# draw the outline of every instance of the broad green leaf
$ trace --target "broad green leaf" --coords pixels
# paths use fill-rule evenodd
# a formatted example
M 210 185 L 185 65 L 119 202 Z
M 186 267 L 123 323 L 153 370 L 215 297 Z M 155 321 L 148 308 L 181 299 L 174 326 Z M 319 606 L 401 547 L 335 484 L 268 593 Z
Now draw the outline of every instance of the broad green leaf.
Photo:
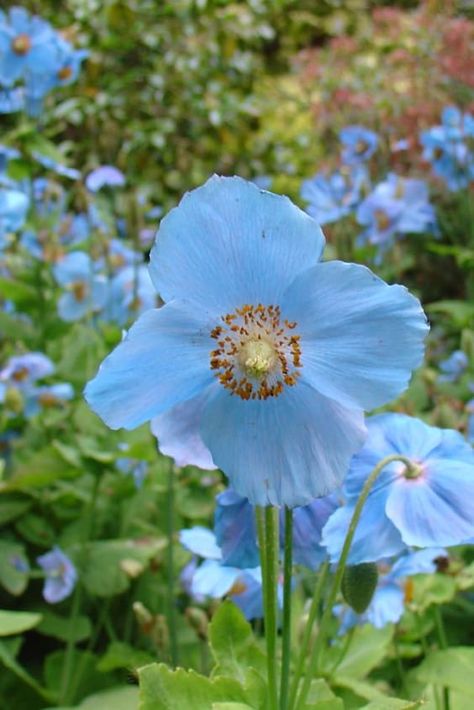
M 21 571 L 28 569 L 28 562 L 22 545 L 8 541 L 0 541 L 0 583 L 11 595 L 21 595 L 26 588 L 29 580 L 29 576 L 27 571 Z
M 451 601 L 454 597 L 456 593 L 456 582 L 454 577 L 437 573 L 429 575 L 417 575 L 412 578 L 413 590 L 413 604 L 419 611 L 423 611 L 433 604 L 442 604 Z
M 97 670 L 97 656 L 90 652 L 74 649 L 71 656 L 71 667 L 75 669 L 81 669 L 80 689 L 81 697 L 87 696 L 106 689 L 112 685 L 113 679 Z M 45 661 L 43 670 L 45 683 L 49 690 L 56 695 L 60 693 L 65 660 L 65 651 L 59 650 L 48 655 Z
M 34 288 L 20 281 L 16 281 L 10 278 L 0 276 L 0 295 L 9 300 L 19 303 L 33 301 L 37 298 L 37 293 Z
M 163 549 L 166 542 L 165 540 L 152 539 L 145 542 L 130 540 L 111 540 L 94 542 L 89 545 L 85 566 L 82 575 L 82 581 L 89 593 L 102 597 L 114 596 L 123 592 L 129 587 L 131 577 L 127 572 L 127 560 L 142 563 L 144 567 L 151 558 Z
M 473 698 L 472 702 L 474 707 L 474 647 L 453 647 L 445 650 L 434 651 L 411 673 L 417 681 L 443 687 L 448 687 L 470 696 Z
M 249 705 L 244 703 L 236 702 L 218 702 L 216 703 L 212 703 L 211 710 L 255 710 Z
M 249 667 L 265 672 L 265 656 L 258 646 L 251 627 L 244 617 L 240 609 L 230 601 L 224 601 L 216 611 L 209 627 L 209 638 L 211 649 L 217 665 L 213 672 L 214 676 L 223 675 L 235 678 L 244 683 L 246 672 Z
M 134 686 L 127 687 L 119 687 L 97 693 L 86 698 L 78 705 L 74 706 L 65 706 L 48 708 L 45 710 L 138 710 L 138 687 Z
M 386 697 L 384 698 L 371 701 L 368 705 L 363 706 L 362 710 L 414 710 L 425 705 L 423 701 L 415 701 L 405 700 L 394 698 Z
M 307 710 L 314 708 L 317 708 L 323 710 L 344 710 L 344 705 L 342 700 L 336 696 L 324 679 L 314 679 L 311 683 L 307 699 L 306 706 Z
M 139 710 L 170 710 L 170 708 L 182 710 L 209 710 L 215 702 L 228 702 L 247 703 L 247 698 L 245 692 L 238 682 L 233 679 L 221 677 L 210 679 L 200 675 L 191 670 L 187 672 L 183 669 L 171 670 L 165 664 L 153 664 L 139 669 L 140 691 L 140 701 Z
M 42 618 L 41 614 L 37 613 L 26 612 L 18 611 L 0 610 L 0 636 L 6 636 L 19 634 L 32 628 L 38 625 Z
M 84 616 L 76 616 L 72 624 L 70 617 L 62 617 L 50 610 L 43 612 L 43 618 L 37 628 L 37 632 L 64 641 L 71 641 L 76 643 L 85 640 L 90 636 L 92 628 L 89 618 Z
M 336 672 L 338 676 L 358 678 L 363 678 L 384 659 L 393 635 L 393 625 L 388 625 L 381 629 L 376 629 L 368 623 L 355 629 L 348 651 L 338 666 Z M 326 652 L 324 659 L 325 668 L 328 672 L 333 668 L 340 654 L 340 649 L 334 648 Z
M 105 654 L 101 658 L 97 665 L 98 671 L 107 672 L 122 668 L 134 669 L 141 666 L 147 665 L 153 662 L 154 658 L 150 653 L 133 647 L 125 643 L 117 641 L 110 643 Z
M 32 513 L 25 515 L 16 523 L 15 528 L 20 535 L 29 542 L 40 547 L 50 548 L 55 544 L 56 536 L 54 529 L 45 517 Z
M 16 655 L 18 651 L 18 645 L 7 640 L 0 641 L 0 662 L 21 680 L 32 688 L 42 697 L 49 702 L 54 702 L 55 698 L 55 695 L 44 688 L 30 675 L 16 659 Z
M 28 497 L 23 495 L 6 493 L 0 493 L 0 525 L 3 525 L 17 518 L 27 511 L 31 507 L 32 503 L 31 499 Z

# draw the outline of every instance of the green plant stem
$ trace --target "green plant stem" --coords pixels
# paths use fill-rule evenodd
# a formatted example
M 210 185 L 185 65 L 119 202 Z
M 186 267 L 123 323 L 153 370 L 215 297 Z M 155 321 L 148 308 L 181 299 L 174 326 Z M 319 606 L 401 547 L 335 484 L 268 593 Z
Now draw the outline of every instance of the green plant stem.
M 170 459 L 168 473 L 167 508 L 167 536 L 168 540 L 167 551 L 167 617 L 170 645 L 170 652 L 171 664 L 175 667 L 178 663 L 178 651 L 176 621 L 175 596 L 174 561 L 174 480 L 175 476 L 174 467 Z
M 405 675 L 404 668 L 402 660 L 400 653 L 400 649 L 397 637 L 398 626 L 394 629 L 393 642 L 393 646 L 398 675 L 399 677 L 401 688 L 404 693 L 407 692 Z
M 408 469 L 413 470 L 413 464 L 408 458 L 401 455 L 395 454 L 386 457 L 375 466 L 365 482 L 361 493 L 357 501 L 341 553 L 322 617 L 318 635 L 314 643 L 306 673 L 297 705 L 298 708 L 303 708 L 306 702 L 312 679 L 317 675 L 320 653 L 326 638 L 334 604 L 339 590 L 353 538 L 365 503 L 371 490 L 372 486 L 382 470 L 390 463 L 397 461 L 404 463 Z
M 284 560 L 283 597 L 283 615 L 282 638 L 282 660 L 280 686 L 280 710 L 287 710 L 288 706 L 289 676 L 290 672 L 291 644 L 291 604 L 292 582 L 292 563 L 293 541 L 293 510 L 285 506 Z
M 304 669 L 306 659 L 309 651 L 311 635 L 318 612 L 321 600 L 322 592 L 328 575 L 329 567 L 328 562 L 324 562 L 321 567 L 316 583 L 307 620 L 301 645 L 300 651 L 296 665 L 290 692 L 289 707 L 293 708 L 295 703 L 299 685 Z
M 271 506 L 264 508 L 257 508 L 257 527 L 259 535 L 259 543 L 262 571 L 264 616 L 267 657 L 267 674 L 269 710 L 278 710 L 277 663 L 277 601 L 278 555 L 279 548 L 278 537 L 278 510 Z
M 438 637 L 439 645 L 441 649 L 447 649 L 448 645 L 443 621 L 441 613 L 439 606 L 435 606 L 435 623 Z M 443 687 L 443 700 L 444 710 L 450 710 L 450 692 L 448 687 Z

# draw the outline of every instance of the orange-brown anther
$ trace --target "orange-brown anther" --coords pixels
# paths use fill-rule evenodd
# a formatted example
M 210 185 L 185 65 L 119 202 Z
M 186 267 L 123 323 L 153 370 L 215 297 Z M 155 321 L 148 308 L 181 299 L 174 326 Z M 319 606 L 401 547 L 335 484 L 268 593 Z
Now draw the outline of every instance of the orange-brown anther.
M 223 325 L 215 326 L 210 334 L 218 346 L 210 352 L 210 366 L 221 384 L 232 393 L 244 400 L 260 400 L 279 396 L 286 386 L 290 387 L 296 384 L 300 374 L 298 368 L 302 368 L 301 355 L 300 336 L 293 333 L 298 323 L 282 320 L 279 306 L 259 304 L 255 305 L 245 304 L 234 312 L 222 316 Z
M 71 289 L 77 301 L 82 301 L 86 298 L 87 292 L 87 286 L 85 282 L 81 281 L 78 281 L 71 284 Z
M 58 79 L 62 81 L 66 81 L 72 77 L 72 68 L 69 66 L 63 66 L 58 72 Z
M 18 55 L 26 55 L 31 48 L 31 42 L 30 38 L 27 34 L 23 33 L 16 36 L 13 40 L 11 45 L 14 52 Z

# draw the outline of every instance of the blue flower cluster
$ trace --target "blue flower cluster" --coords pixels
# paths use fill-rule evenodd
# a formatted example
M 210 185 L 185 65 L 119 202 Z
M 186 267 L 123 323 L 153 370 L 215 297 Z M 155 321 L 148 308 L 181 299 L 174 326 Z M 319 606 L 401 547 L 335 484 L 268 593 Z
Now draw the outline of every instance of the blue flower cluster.
M 442 180 L 449 190 L 456 191 L 467 187 L 474 179 L 474 153 L 472 149 L 472 140 L 474 136 L 474 116 L 468 113 L 462 113 L 457 107 L 449 106 L 442 111 L 441 124 L 433 127 L 426 131 L 422 132 L 420 139 L 424 149 L 423 156 L 432 166 L 434 174 Z
M 88 53 L 84 50 L 77 50 L 60 34 L 53 29 L 49 23 L 37 16 L 31 15 L 23 7 L 13 7 L 6 13 L 0 10 L 0 113 L 10 113 L 23 109 L 33 116 L 38 116 L 41 112 L 44 98 L 51 90 L 74 82 L 77 78 L 82 62 Z

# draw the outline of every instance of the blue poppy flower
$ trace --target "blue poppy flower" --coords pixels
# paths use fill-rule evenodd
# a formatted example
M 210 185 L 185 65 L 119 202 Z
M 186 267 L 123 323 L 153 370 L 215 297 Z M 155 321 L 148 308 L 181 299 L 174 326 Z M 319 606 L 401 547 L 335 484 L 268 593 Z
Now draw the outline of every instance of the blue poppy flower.
M 261 571 L 259 567 L 244 569 L 224 564 L 221 550 L 213 533 L 205 528 L 198 526 L 194 528 L 180 531 L 180 540 L 184 547 L 205 560 L 200 566 L 193 565 L 192 569 L 187 569 L 186 581 L 191 594 L 198 602 L 207 597 L 218 599 L 228 596 L 242 611 L 247 619 L 259 618 L 263 616 Z
M 86 178 L 85 183 L 88 190 L 92 192 L 97 192 L 104 187 L 121 187 L 125 185 L 125 177 L 123 173 L 114 166 L 105 165 L 97 168 L 90 172 Z
M 0 370 L 0 381 L 14 386 L 20 389 L 25 390 L 30 389 L 33 383 L 54 373 L 55 369 L 54 365 L 50 359 L 41 352 L 33 352 L 11 357 L 7 362 L 4 368 Z
M 339 633 L 344 634 L 354 626 L 369 623 L 376 628 L 382 628 L 389 623 L 397 623 L 404 613 L 407 596 L 405 585 L 407 578 L 420 574 L 433 574 L 437 568 L 437 560 L 446 557 L 445 549 L 427 549 L 406 554 L 399 559 L 387 573 L 385 565 L 381 565 L 381 570 L 386 570 L 379 577 L 375 593 L 367 610 L 363 614 L 358 614 L 350 608 L 344 605 L 338 605 L 334 608 L 334 612 L 342 621 Z
M 0 10 L 0 83 L 11 87 L 20 76 L 28 74 L 46 74 L 54 71 L 55 59 L 55 51 L 54 47 L 55 33 L 52 27 L 47 22 L 36 16 L 31 16 L 23 7 L 14 7 L 9 10 L 8 16 Z
M 65 290 L 58 302 L 58 312 L 61 318 L 66 321 L 74 321 L 80 319 L 90 312 L 99 311 L 104 306 L 107 296 L 107 285 L 104 276 L 94 274 L 92 262 L 85 252 L 71 252 L 54 266 L 53 272 L 57 281 Z
M 114 276 L 110 283 L 108 295 L 104 313 L 104 318 L 123 326 L 130 317 L 139 315 L 147 310 L 156 306 L 157 300 L 156 292 L 154 288 L 147 269 L 144 265 L 123 268 Z
M 251 568 L 256 567 L 260 564 L 255 515 L 255 509 L 247 500 L 231 489 L 227 489 L 216 497 L 216 506 L 214 524 L 214 530 L 217 543 L 221 550 L 223 564 L 230 565 L 240 568 Z
M 25 417 L 30 417 L 36 415 L 44 408 L 48 408 L 60 406 L 65 402 L 71 400 L 74 396 L 74 389 L 70 383 L 59 383 L 51 385 L 45 385 L 38 387 L 34 387 L 28 390 L 25 398 L 24 413 Z
M 4 189 L 0 188 L 0 241 L 4 238 L 6 234 L 19 230 L 23 225 L 25 221 L 29 205 L 28 197 L 21 191 L 14 189 Z
M 214 178 L 189 194 L 162 220 L 150 262 L 150 276 L 166 305 L 144 312 L 85 389 L 86 400 L 111 428 L 133 428 L 188 401 L 195 408 L 197 397 L 204 397 L 198 431 L 214 462 L 229 476 L 233 488 L 256 505 L 302 505 L 339 487 L 351 457 L 365 441 L 363 409 L 376 407 L 396 397 L 407 385 L 412 370 L 421 362 L 427 325 L 420 303 L 401 286 L 389 286 L 363 266 L 338 262 L 319 263 L 325 240 L 317 223 L 282 196 L 260 191 L 256 186 L 239 178 Z
M 456 350 L 445 360 L 439 363 L 439 367 L 443 374 L 438 377 L 439 382 L 455 382 L 462 376 L 468 365 L 468 359 L 465 353 L 460 350 Z
M 338 171 L 329 175 L 319 172 L 313 178 L 303 181 L 300 192 L 301 196 L 308 204 L 306 210 L 319 224 L 323 225 L 337 221 L 352 212 L 360 200 L 362 186 L 368 183 L 368 176 L 364 168 L 358 167 L 357 169 Z
M 116 460 L 115 463 L 116 468 L 125 475 L 131 475 L 133 479 L 135 487 L 137 490 L 142 487 L 148 471 L 148 464 L 146 461 L 134 458 L 125 455 Z M 123 443 L 118 446 L 123 452 L 127 452 L 129 448 L 128 443 Z
M 51 551 L 36 558 L 40 567 L 46 572 L 46 578 L 43 590 L 43 596 L 46 602 L 53 604 L 61 601 L 70 596 L 75 586 L 77 579 L 77 572 L 72 562 L 57 545 Z
M 340 132 L 339 137 L 343 147 L 341 157 L 344 164 L 351 165 L 358 164 L 367 160 L 374 154 L 378 144 L 378 136 L 372 131 L 361 126 L 355 125 L 344 127 Z
M 368 419 L 369 434 L 365 446 L 353 458 L 344 486 L 348 503 L 333 514 L 324 528 L 323 541 L 333 562 L 339 557 L 356 502 L 366 479 L 374 467 L 386 456 L 400 454 L 410 459 L 415 467 L 415 473 L 408 472 L 404 463 L 395 461 L 385 467 L 374 484 L 363 509 L 349 555 L 349 564 L 374 561 L 399 554 L 409 546 L 420 547 L 451 546 L 460 544 L 474 535 L 474 452 L 459 432 L 432 427 L 419 420 L 403 414 L 383 414 Z
M 4 87 L 0 87 L 0 114 L 8 114 L 17 112 L 23 110 L 25 103 L 25 93 L 23 87 L 16 87 L 12 88 Z
M 434 208 L 429 201 L 428 189 L 425 183 L 420 180 L 402 178 L 390 173 L 385 180 L 377 185 L 371 194 L 367 196 L 359 206 L 356 213 L 357 221 L 367 229 L 358 238 L 358 244 L 368 243 L 378 245 L 382 252 L 392 244 L 396 235 L 430 232 L 436 234 L 436 218 Z
M 468 113 L 463 114 L 459 109 L 453 106 L 448 106 L 442 111 L 441 124 L 422 132 L 420 136 L 420 141 L 424 149 L 423 158 L 431 163 L 434 173 L 443 180 L 451 191 L 456 191 L 467 187 L 470 181 L 474 179 L 474 155 L 469 146 L 469 142 L 474 136 L 474 117 Z

